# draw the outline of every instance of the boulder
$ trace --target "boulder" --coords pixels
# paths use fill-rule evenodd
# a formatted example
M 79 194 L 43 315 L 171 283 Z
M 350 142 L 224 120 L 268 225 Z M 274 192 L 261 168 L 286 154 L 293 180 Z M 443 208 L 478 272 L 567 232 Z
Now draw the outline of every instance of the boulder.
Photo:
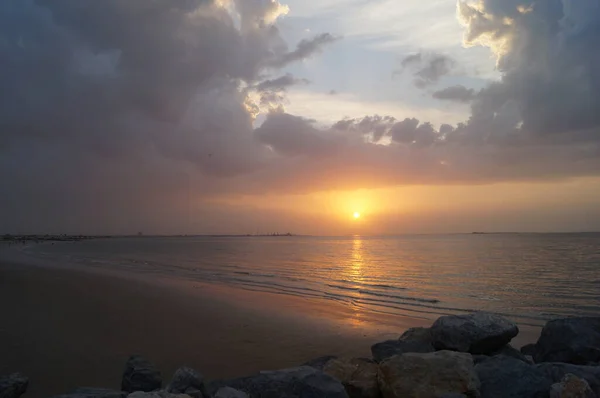
M 378 398 L 380 394 L 377 378 L 378 367 L 376 363 L 368 359 L 362 359 L 333 359 L 327 362 L 323 369 L 324 373 L 329 375 L 338 380 L 343 384 L 350 398 Z
M 166 392 L 180 394 L 187 394 L 194 398 L 202 398 L 203 396 L 207 396 L 204 384 L 204 377 L 199 373 L 193 369 L 188 367 L 180 367 L 174 374 L 169 384 L 166 389 Z
M 23 375 L 19 373 L 14 373 L 7 376 L 0 376 L 0 398 L 18 398 L 27 391 L 28 383 L 28 378 Z
M 439 351 L 432 353 L 408 353 L 393 357 L 380 364 L 378 375 L 379 386 L 384 398 L 439 398 L 448 394 L 463 394 L 469 397 L 478 397 L 479 380 L 475 372 L 472 358 L 470 354 L 447 351 Z
M 148 392 L 138 391 L 127 395 L 127 398 L 192 398 L 186 394 L 173 394 L 168 392 L 164 390 L 157 391 Z
M 248 398 L 247 394 L 241 391 L 234 389 L 230 387 L 222 387 L 215 393 L 214 398 Z
M 596 366 L 586 366 L 561 363 L 543 363 L 535 365 L 536 368 L 542 372 L 555 383 L 559 383 L 568 374 L 572 374 L 587 381 L 593 392 L 600 397 L 600 367 Z
M 536 346 L 535 344 L 527 344 L 522 347 L 521 346 L 520 352 L 524 355 L 533 357 L 535 352 Z
M 422 353 L 428 353 L 436 351 L 431 344 L 417 341 L 389 340 L 387 341 L 377 343 L 371 346 L 371 350 L 373 358 L 376 362 L 381 362 L 393 356 L 409 352 Z
M 510 357 L 520 360 L 528 364 L 532 365 L 533 361 L 528 358 L 524 355 L 518 350 L 513 347 L 509 344 L 507 344 L 507 345 L 496 351 L 490 354 L 492 356 L 500 355 L 504 355 Z
M 93 388 L 85 387 L 83 388 L 78 388 L 71 393 L 53 397 L 56 398 L 126 398 L 127 393 L 123 391 L 118 391 L 109 389 L 99 388 Z
M 502 355 L 498 355 L 476 365 L 475 369 L 481 383 L 480 393 L 482 398 L 537 398 L 548 397 L 550 387 L 553 382 L 545 373 L 540 370 L 517 359 Z
M 560 383 L 552 384 L 550 392 L 550 398 L 597 398 L 595 393 L 591 389 L 587 381 L 572 374 L 566 374 Z
M 310 366 L 300 366 L 302 367 L 273 371 L 261 372 L 257 375 L 236 379 L 213 382 L 209 384 L 208 390 L 213 393 L 226 386 L 242 391 L 248 394 L 250 398 L 349 398 L 343 385 L 336 379 Z
M 140 356 L 134 355 L 129 358 L 126 364 L 122 379 L 121 390 L 128 392 L 140 391 L 147 392 L 158 390 L 162 387 L 162 378 L 160 372 L 156 369 L 152 363 Z
M 517 335 L 519 331 L 517 325 L 502 316 L 489 313 L 481 312 L 477 312 L 472 314 L 443 316 L 437 319 L 431 327 L 431 331 L 434 347 L 439 350 L 443 349 L 476 354 L 489 354 L 500 349 L 511 341 L 511 339 Z
M 329 356 L 324 356 L 313 359 L 307 362 L 300 366 L 309 366 L 322 371 L 324 367 L 330 360 L 338 358 L 335 356 L 327 355 Z
M 600 317 L 589 317 L 585 318 L 573 318 L 561 319 L 550 321 L 545 325 L 537 342 L 533 354 L 534 359 L 536 363 L 545 362 L 559 362 L 583 365 L 588 365 L 596 363 L 600 361 Z
M 409 328 L 400 336 L 399 340 L 403 341 L 407 341 L 420 342 L 426 344 L 433 344 L 433 341 L 431 332 L 431 328 L 417 327 L 413 328 Z

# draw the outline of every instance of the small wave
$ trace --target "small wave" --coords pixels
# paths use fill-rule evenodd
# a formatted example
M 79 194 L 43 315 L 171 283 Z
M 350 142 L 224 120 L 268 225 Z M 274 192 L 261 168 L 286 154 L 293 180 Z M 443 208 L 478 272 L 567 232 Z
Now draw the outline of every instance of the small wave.
M 361 288 L 353 287 L 348 287 L 337 285 L 331 284 L 327 284 L 328 287 L 335 288 L 343 290 L 354 291 L 359 291 L 360 289 Z
M 235 274 L 251 276 L 256 277 L 275 278 L 276 276 L 277 275 L 271 274 L 255 273 L 243 271 L 234 271 L 233 273 Z
M 384 289 L 403 290 L 407 290 L 407 288 L 395 286 L 383 284 L 367 284 L 368 286 L 384 288 Z

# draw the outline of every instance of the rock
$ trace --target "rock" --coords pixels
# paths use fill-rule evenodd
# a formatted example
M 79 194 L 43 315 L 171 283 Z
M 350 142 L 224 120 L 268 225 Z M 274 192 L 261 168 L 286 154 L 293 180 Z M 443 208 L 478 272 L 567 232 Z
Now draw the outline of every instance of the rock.
M 493 358 L 487 355 L 472 355 L 475 366 L 476 365 L 483 362 Z
M 468 398 L 466 395 L 457 393 L 448 393 L 443 395 L 439 397 L 441 398 Z
M 464 352 L 469 352 L 473 354 L 488 354 L 498 350 L 510 342 L 510 340 L 518 334 L 518 327 L 512 322 L 501 316 L 483 312 L 477 312 L 466 315 L 457 315 L 443 316 L 437 319 L 431 327 L 431 331 L 434 347 L 439 350 L 443 349 Z
M 310 366 L 302 366 L 300 367 L 275 371 L 262 372 L 257 375 L 241 378 L 210 383 L 208 388 L 209 392 L 217 391 L 222 387 L 228 386 L 244 392 L 248 394 L 250 398 L 349 398 L 343 385 L 337 380 L 330 376 Z
M 323 372 L 340 381 L 344 386 L 350 398 L 378 398 L 380 394 L 377 378 L 378 366 L 373 360 L 360 359 L 332 359 L 323 367 Z
M 503 355 L 517 359 L 531 365 L 534 363 L 524 355 L 518 350 L 513 347 L 509 344 L 508 344 L 497 351 L 496 351 L 489 355 L 494 356 L 499 355 Z
M 234 389 L 230 387 L 223 387 L 218 390 L 214 396 L 214 398 L 248 398 L 247 394 L 241 391 Z
M 536 344 L 533 356 L 536 363 L 545 362 L 559 362 L 583 365 L 589 365 L 600 361 L 600 317 L 572 318 L 554 320 L 547 323 L 542 330 L 541 335 Z
M 171 381 L 165 390 L 170 393 L 187 394 L 194 398 L 201 398 L 204 396 L 208 396 L 205 389 L 203 376 L 193 369 L 188 367 L 180 367 L 174 374 Z
M 470 354 L 447 351 L 439 351 L 432 353 L 408 353 L 393 357 L 380 364 L 378 378 L 380 389 L 384 398 L 438 398 L 451 393 L 464 394 L 470 397 L 478 397 L 479 380 L 475 372 L 472 358 Z
M 600 396 L 600 367 L 596 366 L 588 366 L 559 363 L 544 363 L 535 365 L 536 368 L 541 371 L 555 383 L 561 382 L 565 375 L 572 374 L 587 381 L 594 393 Z
M 499 355 L 477 364 L 475 369 L 481 382 L 481 386 L 480 390 L 482 398 L 529 398 L 548 397 L 549 391 L 552 381 L 544 372 L 515 358 Z
M 330 360 L 338 358 L 335 356 L 327 355 L 329 356 L 324 356 L 317 358 L 314 359 L 307 362 L 300 366 L 309 366 L 322 371 L 324 367 Z
M 410 341 L 419 342 L 427 344 L 433 344 L 433 341 L 431 332 L 431 328 L 417 327 L 413 328 L 410 328 L 405 331 L 398 340 L 405 341 Z
M 92 388 L 86 387 L 84 388 L 78 388 L 71 393 L 53 397 L 56 398 L 126 398 L 127 393 L 123 391 L 118 391 L 109 389 L 99 388 Z
M 140 391 L 147 392 L 158 390 L 162 387 L 162 378 L 160 372 L 156 369 L 152 363 L 140 356 L 134 355 L 128 359 L 123 375 L 121 388 L 123 391 L 130 392 Z
M 572 374 L 566 374 L 560 383 L 552 384 L 550 392 L 550 398 L 596 398 L 596 394 L 591 389 L 587 381 Z
M 533 357 L 536 349 L 536 345 L 534 344 L 528 344 L 521 347 L 520 352 L 524 355 Z
M 127 394 L 127 398 L 190 398 L 190 396 L 185 394 L 173 394 L 168 392 L 164 390 L 147 392 L 139 391 L 135 392 L 128 395 Z
M 429 353 L 435 351 L 431 344 L 417 341 L 388 340 L 383 342 L 377 343 L 371 346 L 371 350 L 374 361 L 380 362 L 397 355 L 410 352 L 423 353 Z
M 0 377 L 0 398 L 18 398 L 27 391 L 28 383 L 28 378 L 23 375 L 19 373 L 14 373 L 8 376 L 4 376 Z

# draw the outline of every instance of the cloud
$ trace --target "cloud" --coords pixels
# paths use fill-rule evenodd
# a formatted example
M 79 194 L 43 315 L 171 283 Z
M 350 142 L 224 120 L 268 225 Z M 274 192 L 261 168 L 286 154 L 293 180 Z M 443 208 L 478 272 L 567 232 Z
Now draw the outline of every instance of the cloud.
M 423 88 L 436 83 L 444 76 L 448 75 L 452 70 L 456 64 L 456 62 L 453 58 L 440 54 L 427 54 L 417 53 L 405 57 L 401 62 L 402 69 L 397 73 L 401 73 L 407 70 L 411 70 L 415 78 L 414 83 L 418 88 Z
M 296 79 L 292 74 L 287 74 L 278 78 L 265 80 L 259 83 L 256 87 L 257 90 L 262 92 L 267 91 L 281 91 L 286 89 L 292 86 L 301 84 L 305 85 L 310 83 L 310 81 L 306 79 Z
M 479 43 L 490 47 L 498 57 L 498 66 L 503 73 L 502 82 L 483 90 L 474 106 L 474 117 L 479 119 L 491 117 L 492 113 L 507 107 L 515 108 L 523 128 L 523 134 L 542 135 L 564 133 L 570 133 L 572 138 L 586 136 L 585 129 L 597 130 L 600 122 L 600 81 L 598 77 L 599 56 L 592 46 L 600 37 L 600 6 L 594 1 L 564 1 L 505 3 L 497 0 L 471 4 L 459 2 L 459 15 L 467 27 L 465 38 L 467 44 Z
M 299 42 L 293 51 L 285 52 L 277 55 L 269 62 L 269 66 L 277 68 L 281 68 L 291 63 L 306 59 L 322 51 L 323 47 L 340 39 L 328 33 L 323 33 L 311 39 L 304 39 Z
M 457 85 L 433 92 L 433 97 L 440 100 L 454 101 L 465 103 L 471 102 L 475 97 L 476 93 L 474 89 L 469 89 L 461 85 Z
M 255 90 L 259 93 L 261 105 L 266 106 L 269 108 L 280 108 L 285 101 L 285 94 L 288 88 L 297 85 L 305 85 L 310 84 L 310 81 L 306 79 L 299 79 L 288 73 L 287 74 L 274 79 L 268 79 L 263 81 L 256 85 Z
M 278 30 L 278 17 L 287 10 L 277 1 L 143 0 L 6 1 L 0 5 L 0 142 L 0 217 L 8 226 L 69 226 L 75 229 L 87 225 L 124 230 L 149 218 L 168 226 L 171 212 L 181 218 L 187 197 L 200 201 L 216 196 L 270 192 L 300 193 L 320 190 L 365 188 L 404 184 L 469 184 L 565 178 L 600 174 L 600 56 L 596 48 L 600 38 L 600 14 L 596 0 L 554 0 L 546 2 L 493 0 L 458 3 L 458 14 L 465 27 L 465 44 L 488 46 L 496 57 L 502 78 L 475 94 L 465 88 L 449 87 L 434 94 L 437 98 L 470 101 L 470 114 L 461 124 L 439 109 L 435 120 L 388 103 L 378 111 L 344 95 L 289 93 L 291 102 L 303 97 L 305 102 L 271 110 L 256 128 L 261 98 L 254 93 L 281 96 L 291 85 L 306 83 L 277 69 L 317 54 L 336 39 L 327 33 L 299 42 L 291 51 Z M 439 83 L 456 66 L 448 56 L 422 53 L 405 59 L 405 70 L 410 70 L 419 85 L 427 86 Z M 318 114 L 333 118 L 328 124 L 311 120 Z

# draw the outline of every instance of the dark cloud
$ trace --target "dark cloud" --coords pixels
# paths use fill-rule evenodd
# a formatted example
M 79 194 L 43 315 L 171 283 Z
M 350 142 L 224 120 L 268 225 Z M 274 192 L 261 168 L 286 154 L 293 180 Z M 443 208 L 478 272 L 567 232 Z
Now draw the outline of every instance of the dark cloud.
M 335 131 L 341 130 L 342 131 L 351 132 L 369 138 L 371 142 L 378 143 L 384 136 L 389 135 L 391 128 L 395 122 L 395 118 L 388 116 L 382 116 L 377 115 L 373 116 L 367 116 L 361 119 L 347 119 L 337 122 L 331 127 Z
M 453 101 L 466 103 L 471 102 L 475 97 L 476 93 L 474 89 L 469 89 L 461 85 L 457 85 L 433 92 L 433 97 L 441 100 Z
M 311 39 L 304 39 L 297 44 L 296 48 L 292 51 L 282 53 L 273 58 L 268 64 L 273 67 L 281 68 L 291 63 L 299 61 L 310 57 L 322 51 L 323 47 L 340 39 L 328 33 L 324 33 L 319 35 L 318 35 Z
M 305 85 L 310 83 L 310 81 L 306 79 L 299 79 L 290 74 L 286 74 L 286 75 L 278 77 L 279 78 L 265 80 L 259 83 L 256 87 L 257 90 L 262 92 L 267 91 L 281 91 L 295 85 Z
M 406 70 L 410 70 L 415 78 L 414 82 L 417 87 L 422 88 L 436 83 L 444 76 L 449 74 L 456 65 L 456 61 L 450 57 L 440 54 L 427 54 L 417 53 L 405 57 L 401 62 L 402 70 L 396 73 L 401 73 Z
M 255 89 L 260 95 L 262 105 L 272 107 L 278 107 L 285 102 L 285 94 L 288 88 L 297 85 L 305 85 L 310 84 L 310 81 L 306 79 L 299 79 L 290 74 L 287 74 L 274 79 L 268 79 L 263 81 L 256 85 Z
M 498 0 L 488 0 L 480 4 L 459 3 L 459 14 L 467 26 L 465 40 L 469 43 L 487 43 L 497 52 L 499 69 L 504 73 L 501 83 L 483 90 L 474 106 L 474 118 L 489 118 L 507 108 L 513 108 L 525 134 L 544 135 L 554 133 L 572 133 L 589 129 L 597 129 L 600 122 L 600 55 L 593 48 L 600 38 L 600 5 L 594 0 L 572 1 L 522 2 L 516 6 L 514 1 L 506 3 Z M 581 135 L 573 134 L 573 139 Z

